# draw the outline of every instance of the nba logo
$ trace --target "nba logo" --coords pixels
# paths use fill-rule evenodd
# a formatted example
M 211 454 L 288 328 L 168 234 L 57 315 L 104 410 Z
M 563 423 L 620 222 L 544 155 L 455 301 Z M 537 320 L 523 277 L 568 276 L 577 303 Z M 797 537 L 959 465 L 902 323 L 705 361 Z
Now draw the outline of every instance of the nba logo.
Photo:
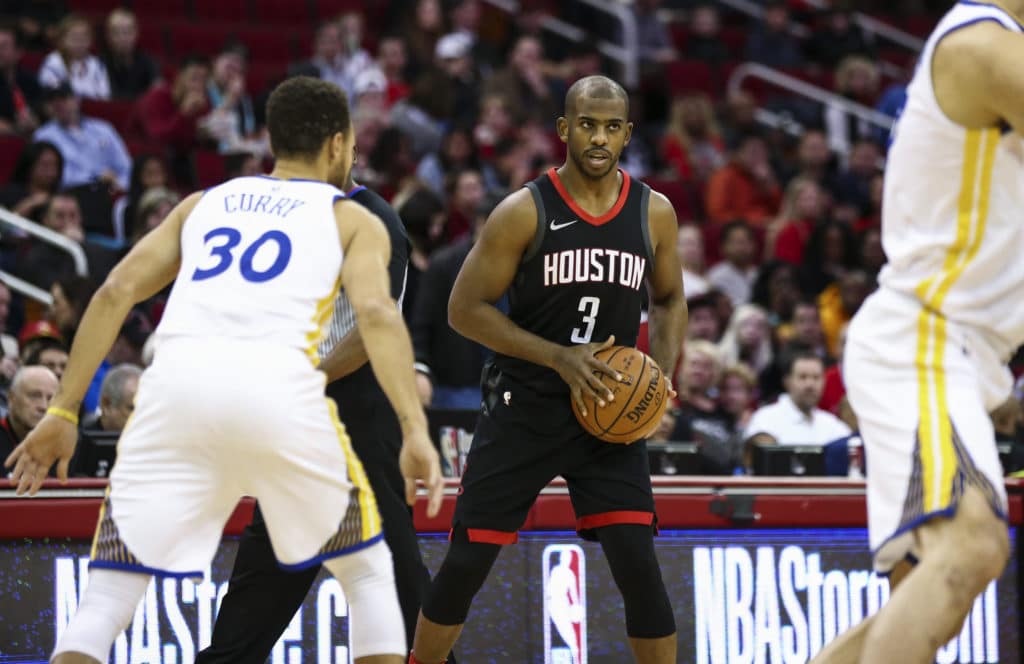
M 585 557 L 582 548 L 575 544 L 549 544 L 543 551 L 544 660 L 545 664 L 586 664 L 587 658 Z

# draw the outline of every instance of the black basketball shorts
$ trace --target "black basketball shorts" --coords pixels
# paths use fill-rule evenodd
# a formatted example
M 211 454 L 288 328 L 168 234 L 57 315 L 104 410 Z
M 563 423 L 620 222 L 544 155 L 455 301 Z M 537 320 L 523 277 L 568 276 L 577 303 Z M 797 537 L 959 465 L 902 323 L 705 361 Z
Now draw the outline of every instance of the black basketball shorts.
M 470 541 L 504 544 L 514 543 L 530 509 L 540 492 L 554 477 L 561 476 L 566 480 L 576 519 L 576 530 L 583 539 L 596 540 L 595 528 L 617 524 L 642 524 L 657 529 L 646 444 L 644 440 L 628 445 L 606 443 L 584 432 L 572 412 L 569 393 L 551 395 L 540 394 L 492 368 L 483 388 L 483 409 L 477 424 L 457 500 L 452 528 L 465 527 Z

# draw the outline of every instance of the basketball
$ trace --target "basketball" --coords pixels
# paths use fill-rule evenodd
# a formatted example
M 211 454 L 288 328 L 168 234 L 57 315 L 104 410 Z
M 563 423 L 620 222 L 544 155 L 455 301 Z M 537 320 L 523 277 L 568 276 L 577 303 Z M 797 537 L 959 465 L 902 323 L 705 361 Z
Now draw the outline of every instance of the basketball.
M 571 398 L 572 408 L 579 422 L 587 432 L 606 442 L 628 444 L 647 437 L 656 429 L 667 406 L 667 395 L 668 383 L 661 369 L 653 359 L 637 349 L 623 346 L 612 346 L 596 353 L 595 357 L 623 375 L 624 381 L 616 381 L 614 376 L 599 374 L 602 383 L 612 391 L 614 400 L 599 408 L 593 399 L 583 397 L 587 412 L 585 416 L 579 410 L 576 400 Z

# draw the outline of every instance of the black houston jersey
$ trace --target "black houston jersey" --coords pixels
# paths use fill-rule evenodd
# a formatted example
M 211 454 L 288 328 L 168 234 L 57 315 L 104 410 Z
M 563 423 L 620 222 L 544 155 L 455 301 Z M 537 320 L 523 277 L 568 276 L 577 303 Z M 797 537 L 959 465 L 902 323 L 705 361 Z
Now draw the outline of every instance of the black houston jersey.
M 553 168 L 525 186 L 531 191 L 538 211 L 537 235 L 525 254 L 509 292 L 509 318 L 522 328 L 548 340 L 563 345 L 603 341 L 613 334 L 617 345 L 635 346 L 646 290 L 643 285 L 654 264 L 647 219 L 650 187 L 633 180 L 623 170 L 620 195 L 611 209 L 600 217 L 591 216 L 573 201 Z M 568 387 L 553 370 L 519 359 L 497 354 L 494 361 L 497 367 L 514 379 L 544 393 L 565 393 Z

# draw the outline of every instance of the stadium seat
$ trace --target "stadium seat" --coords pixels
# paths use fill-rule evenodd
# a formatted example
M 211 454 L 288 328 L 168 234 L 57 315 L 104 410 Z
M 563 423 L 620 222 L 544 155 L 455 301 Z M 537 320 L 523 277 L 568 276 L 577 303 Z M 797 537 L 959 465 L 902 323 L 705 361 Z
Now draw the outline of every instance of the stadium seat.
M 216 55 L 228 40 L 235 36 L 235 27 L 220 23 L 187 23 L 174 26 L 170 31 L 174 53 L 185 54 L 193 52 L 209 56 Z
M 154 56 L 162 59 L 171 53 L 168 48 L 167 38 L 164 26 L 158 21 L 147 21 L 140 24 L 140 28 L 138 46 L 142 51 Z
M 695 208 L 693 204 L 693 193 L 690 186 L 682 181 L 653 178 L 647 178 L 643 180 L 653 189 L 666 196 L 675 210 L 679 223 L 695 219 Z
M 122 0 L 75 0 L 68 4 L 72 5 L 75 12 L 87 14 L 106 14 L 115 9 L 124 6 L 126 3 Z
M 213 22 L 234 23 L 238 24 L 251 23 L 253 17 L 250 14 L 247 0 L 218 0 L 214 2 L 201 2 L 195 3 L 195 16 L 198 21 L 206 23 Z
M 257 23 L 277 26 L 290 24 L 295 25 L 304 25 L 310 22 L 312 15 L 309 0 L 254 0 L 254 17 Z
M 105 120 L 114 126 L 123 139 L 133 131 L 133 122 L 135 110 L 135 102 L 131 100 L 97 100 L 81 98 L 81 110 L 84 115 Z
M 678 94 L 682 92 L 697 91 L 706 93 L 714 96 L 716 86 L 713 80 L 712 71 L 709 65 L 701 61 L 695 60 L 679 60 L 669 63 L 667 70 L 667 78 L 669 87 L 673 94 Z
M 365 13 L 367 8 L 365 0 L 313 0 L 316 10 L 315 15 L 321 19 L 331 19 L 342 13 L 349 12 L 360 12 Z
M 249 67 L 246 76 L 246 87 L 248 92 L 254 96 L 266 91 L 284 79 L 287 72 L 287 60 L 283 59 L 276 62 L 254 62 Z
M 189 17 L 190 13 L 188 9 L 191 0 L 146 0 L 132 3 L 132 9 L 139 18 L 141 25 L 154 20 L 169 19 L 184 19 Z
M 21 152 L 25 145 L 25 140 L 19 136 L 11 135 L 0 135 L 0 181 L 5 183 L 9 181 Z
M 237 37 L 249 48 L 250 61 L 260 61 L 281 63 L 293 60 L 292 45 L 292 35 L 287 31 L 277 28 L 246 28 L 238 30 Z
M 225 180 L 225 166 L 223 156 L 216 151 L 200 149 L 194 152 L 194 157 L 195 169 L 198 182 L 198 188 L 203 189 L 219 184 Z

